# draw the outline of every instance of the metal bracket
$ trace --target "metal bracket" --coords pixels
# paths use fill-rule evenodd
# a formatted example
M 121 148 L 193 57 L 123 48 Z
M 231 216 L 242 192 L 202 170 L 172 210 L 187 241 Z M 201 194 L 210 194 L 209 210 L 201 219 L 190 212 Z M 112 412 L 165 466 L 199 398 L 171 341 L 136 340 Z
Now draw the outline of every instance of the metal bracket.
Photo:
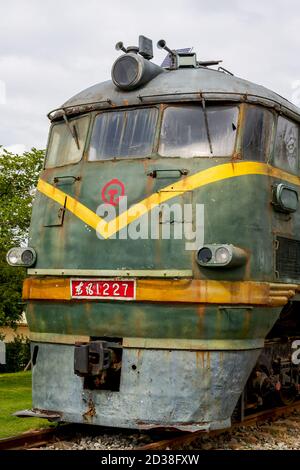
M 102 341 L 93 341 L 86 344 L 75 344 L 74 355 L 74 373 L 79 376 L 83 377 L 90 376 L 95 376 L 100 375 L 101 372 L 109 368 L 111 364 L 112 358 L 112 350 L 107 347 L 109 343 Z

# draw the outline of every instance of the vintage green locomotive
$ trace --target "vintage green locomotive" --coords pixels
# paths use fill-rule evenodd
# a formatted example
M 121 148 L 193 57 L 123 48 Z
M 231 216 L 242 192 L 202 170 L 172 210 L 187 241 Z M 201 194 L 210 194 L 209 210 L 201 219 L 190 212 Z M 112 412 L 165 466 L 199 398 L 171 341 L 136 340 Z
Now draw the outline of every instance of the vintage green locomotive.
M 86 89 L 49 114 L 51 125 L 44 168 L 40 176 L 33 208 L 28 248 L 13 248 L 8 254 L 9 264 L 27 266 L 28 272 L 23 291 L 32 344 L 33 410 L 22 413 L 65 421 L 134 428 L 169 427 L 188 430 L 221 428 L 229 425 L 234 410 L 246 386 L 246 407 L 261 404 L 270 396 L 279 396 L 285 403 L 294 399 L 299 391 L 299 367 L 291 359 L 293 343 L 300 331 L 297 310 L 298 291 L 300 287 L 299 134 L 300 110 L 277 94 L 233 75 L 213 61 L 198 61 L 195 52 L 170 50 L 162 39 L 157 45 L 167 50 L 168 58 L 163 68 L 153 63 L 152 41 L 140 35 L 138 47 L 126 47 L 120 42 L 116 47 L 124 52 L 112 65 L 112 79 Z

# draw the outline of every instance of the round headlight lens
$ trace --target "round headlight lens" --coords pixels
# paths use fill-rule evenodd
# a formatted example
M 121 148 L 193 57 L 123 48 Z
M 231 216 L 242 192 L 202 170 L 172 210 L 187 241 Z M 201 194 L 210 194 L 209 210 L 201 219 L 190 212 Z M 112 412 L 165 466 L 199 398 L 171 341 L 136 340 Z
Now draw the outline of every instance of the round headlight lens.
M 227 264 L 230 260 L 230 254 L 229 250 L 225 247 L 221 247 L 217 249 L 215 253 L 215 259 L 216 263 L 223 264 Z
M 18 264 L 19 260 L 19 253 L 17 249 L 12 249 L 8 252 L 7 257 L 7 259 L 9 263 L 13 265 Z
M 202 263 L 208 263 L 212 258 L 212 252 L 209 248 L 205 247 L 202 247 L 198 252 L 198 260 Z
M 112 78 L 115 84 L 121 88 L 125 88 L 129 87 L 133 85 L 138 75 L 139 67 L 138 60 L 133 57 L 129 56 L 125 56 L 118 59 L 115 63 L 112 70 Z
M 29 266 L 33 264 L 34 260 L 34 256 L 33 252 L 29 250 L 24 250 L 21 256 L 22 263 L 27 266 Z

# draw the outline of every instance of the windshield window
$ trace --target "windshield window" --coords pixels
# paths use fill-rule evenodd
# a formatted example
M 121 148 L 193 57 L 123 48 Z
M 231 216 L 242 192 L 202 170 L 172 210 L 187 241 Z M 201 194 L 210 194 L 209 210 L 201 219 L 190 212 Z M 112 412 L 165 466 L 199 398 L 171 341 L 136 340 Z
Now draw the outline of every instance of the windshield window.
M 94 161 L 116 158 L 137 157 L 145 157 L 151 155 L 155 133 L 158 111 L 156 108 L 143 108 L 141 109 L 117 111 L 99 114 L 96 118 L 92 136 L 89 154 L 89 160 Z
M 206 107 L 207 125 L 206 124 L 205 113 L 201 105 L 181 105 L 179 106 L 169 106 L 164 113 L 160 140 L 159 153 L 164 156 L 178 156 L 183 157 L 206 156 L 229 156 L 233 153 L 236 136 L 238 116 L 238 106 L 210 106 Z M 211 147 L 209 142 L 210 136 Z
M 84 116 L 80 118 L 69 120 L 69 126 L 64 122 L 52 125 L 46 160 L 46 168 L 62 166 L 71 163 L 75 163 L 81 160 L 85 144 L 89 121 L 89 116 Z
M 245 114 L 245 122 L 242 141 L 243 158 L 247 160 L 265 161 L 270 145 L 273 123 L 274 120 L 272 112 L 263 108 L 255 106 L 247 106 Z
M 298 148 L 299 134 L 298 125 L 291 121 L 283 117 L 279 116 L 278 120 L 275 144 L 274 161 L 275 166 L 287 171 L 297 174 L 298 172 Z

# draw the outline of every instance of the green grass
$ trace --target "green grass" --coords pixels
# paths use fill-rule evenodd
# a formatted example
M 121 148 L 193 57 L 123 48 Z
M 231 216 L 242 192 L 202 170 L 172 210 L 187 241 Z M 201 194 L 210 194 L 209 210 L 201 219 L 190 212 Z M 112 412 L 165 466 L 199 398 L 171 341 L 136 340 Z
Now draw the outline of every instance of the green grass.
M 31 371 L 28 372 L 24 372 L 0 374 L 0 438 L 8 437 L 19 434 L 23 432 L 44 427 L 49 427 L 51 424 L 46 420 L 35 418 L 19 418 L 11 415 L 13 413 L 25 409 L 31 409 Z

